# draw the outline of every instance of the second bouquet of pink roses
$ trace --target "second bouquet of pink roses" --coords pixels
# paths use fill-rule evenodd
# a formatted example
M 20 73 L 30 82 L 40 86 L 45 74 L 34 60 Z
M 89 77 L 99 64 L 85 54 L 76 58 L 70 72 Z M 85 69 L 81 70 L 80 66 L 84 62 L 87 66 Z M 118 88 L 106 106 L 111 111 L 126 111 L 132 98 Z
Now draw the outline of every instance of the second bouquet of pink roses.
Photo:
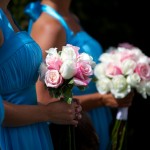
M 118 48 L 110 48 L 107 52 L 102 54 L 99 59 L 100 63 L 96 65 L 94 72 L 95 75 L 97 79 L 96 83 L 97 89 L 101 94 L 105 94 L 111 92 L 114 96 L 115 98 L 119 99 L 123 98 L 128 95 L 131 91 L 131 90 L 135 90 L 139 93 L 145 98 L 147 98 L 147 95 L 150 95 L 150 58 L 144 54 L 142 52 L 139 48 L 126 44 L 127 45 L 116 47 Z M 119 108 L 117 113 L 115 126 L 114 127 L 112 135 L 112 150 L 121 150 L 124 139 L 124 136 L 126 128 L 126 122 L 128 114 L 128 108 Z

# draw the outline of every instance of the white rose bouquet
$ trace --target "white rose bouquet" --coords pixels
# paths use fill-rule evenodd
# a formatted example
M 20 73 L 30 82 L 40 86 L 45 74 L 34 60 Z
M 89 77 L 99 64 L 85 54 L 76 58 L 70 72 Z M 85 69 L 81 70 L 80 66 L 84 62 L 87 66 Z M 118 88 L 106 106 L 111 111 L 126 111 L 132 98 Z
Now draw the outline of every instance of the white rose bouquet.
M 144 54 L 142 52 L 139 48 L 131 46 L 132 45 L 128 46 L 119 46 L 116 48 L 110 48 L 107 52 L 102 54 L 99 59 L 100 63 L 96 65 L 95 69 L 94 70 L 95 77 L 97 78 L 96 85 L 97 89 L 100 94 L 105 94 L 111 92 L 114 96 L 114 97 L 118 99 L 123 98 L 128 95 L 131 91 L 131 90 L 135 90 L 139 93 L 145 98 L 150 95 L 150 58 L 148 57 Z M 117 150 L 115 149 L 121 150 L 121 148 L 125 132 L 126 125 L 127 124 L 122 122 L 126 122 L 128 114 L 128 108 L 119 108 L 117 114 L 116 118 L 116 122 L 112 133 L 112 142 L 113 150 Z M 119 139 L 120 137 L 119 143 L 117 140 L 118 136 L 120 136 Z M 118 135 L 118 132 L 122 134 Z
M 40 78 L 45 84 L 51 96 L 57 98 L 63 98 L 63 100 L 69 104 L 72 102 L 72 88 L 76 85 L 79 89 L 83 90 L 87 87 L 92 78 L 91 77 L 93 74 L 93 68 L 95 67 L 96 63 L 94 62 L 92 57 L 86 53 L 81 53 L 80 55 L 79 50 L 81 48 L 68 44 L 67 45 L 62 47 L 62 50 L 58 51 L 57 52 L 57 48 L 51 48 L 45 52 L 47 52 L 46 60 L 45 58 L 44 62 L 41 64 L 40 69 Z M 69 150 L 71 150 L 71 146 L 69 146 Z M 68 140 L 71 142 L 71 139 Z M 71 131 L 68 132 L 71 133 Z M 74 142 L 73 145 L 75 145 Z M 70 134 L 69 137 L 71 136 Z

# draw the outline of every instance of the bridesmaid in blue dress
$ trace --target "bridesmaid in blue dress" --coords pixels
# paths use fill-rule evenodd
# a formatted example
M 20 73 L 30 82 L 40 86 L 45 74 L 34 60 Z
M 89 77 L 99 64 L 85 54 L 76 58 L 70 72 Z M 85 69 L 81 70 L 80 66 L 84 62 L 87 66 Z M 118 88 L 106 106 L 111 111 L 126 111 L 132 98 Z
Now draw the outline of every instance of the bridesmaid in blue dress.
M 38 45 L 30 36 L 26 31 L 20 31 L 18 27 L 16 26 L 8 9 L 9 0 L 1 0 L 0 3 L 0 121 L 3 121 L 3 126 L 0 126 L 0 148 L 3 150 L 53 150 L 53 144 L 52 144 L 48 126 L 47 121 L 51 121 L 56 123 L 65 124 L 70 124 L 77 125 L 78 121 L 74 118 L 80 119 L 80 114 L 81 108 L 76 102 L 70 105 L 62 102 L 55 102 L 50 104 L 46 106 L 38 105 L 36 95 L 35 84 L 38 78 L 38 70 L 40 65 L 42 61 L 42 53 L 40 48 Z M 5 117 L 4 114 L 2 100 L 3 100 L 5 108 Z M 77 117 L 75 113 L 78 113 Z
M 43 0 L 41 1 L 33 2 L 26 6 L 25 12 L 30 18 L 29 24 L 28 31 L 38 44 L 39 44 L 43 51 L 43 58 L 46 54 L 45 51 L 51 47 L 57 47 L 59 51 L 63 45 L 67 44 L 71 44 L 80 47 L 79 52 L 84 52 L 90 54 L 93 58 L 96 63 L 98 62 L 98 59 L 102 52 L 102 48 L 100 44 L 82 29 L 76 17 L 71 13 L 69 9 L 71 0 Z M 101 107 L 106 106 L 116 107 L 121 106 L 118 102 L 111 94 L 101 95 L 96 90 L 95 84 L 91 82 L 89 86 L 86 90 L 82 92 L 76 88 L 73 89 L 73 93 L 79 100 L 84 110 L 88 111 L 90 117 L 99 137 L 100 141 L 100 145 L 99 150 L 107 150 L 110 140 L 109 134 L 111 130 L 109 130 L 112 119 L 112 115 L 109 107 Z M 49 103 L 46 101 L 48 96 L 47 91 L 44 90 L 42 83 L 38 81 L 37 84 L 37 91 L 38 99 L 42 100 L 41 103 Z

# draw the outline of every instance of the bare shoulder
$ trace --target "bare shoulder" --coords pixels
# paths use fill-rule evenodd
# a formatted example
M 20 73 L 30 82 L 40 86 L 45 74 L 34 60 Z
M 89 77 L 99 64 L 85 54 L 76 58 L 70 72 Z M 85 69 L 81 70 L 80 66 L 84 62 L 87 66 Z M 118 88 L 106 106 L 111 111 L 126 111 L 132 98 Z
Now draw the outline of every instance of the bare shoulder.
M 44 52 L 45 49 L 49 49 L 51 47 L 57 47 L 59 48 L 60 46 L 65 44 L 66 36 L 65 31 L 62 25 L 55 19 L 44 13 L 43 13 L 37 21 L 33 24 L 32 28 L 31 35 L 33 38 L 39 45 Z
M 64 30 L 61 24 L 55 19 L 46 14 L 42 14 L 40 18 L 34 23 L 34 28 L 39 31 L 39 32 L 45 34 L 43 35 L 48 35 L 53 34 L 53 35 L 57 34 L 61 34 Z

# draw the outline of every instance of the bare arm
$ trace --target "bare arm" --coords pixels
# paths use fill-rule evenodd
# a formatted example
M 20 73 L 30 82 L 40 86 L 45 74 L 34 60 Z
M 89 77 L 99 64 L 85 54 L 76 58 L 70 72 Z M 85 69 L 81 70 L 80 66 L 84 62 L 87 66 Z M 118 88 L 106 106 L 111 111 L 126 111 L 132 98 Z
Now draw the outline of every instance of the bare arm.
M 34 105 L 36 106 L 30 105 L 15 105 L 4 101 L 5 115 L 3 123 L 3 126 L 16 126 L 27 125 L 33 123 L 42 122 L 44 121 L 48 121 L 46 117 L 46 115 L 43 115 L 46 113 L 44 109 L 42 108 L 45 106 L 38 106 Z
M 113 95 L 109 93 L 110 94 L 104 94 L 102 95 L 98 93 L 89 94 L 85 95 L 77 96 L 73 96 L 78 99 L 79 99 L 79 101 L 83 109 L 83 110 L 88 111 L 92 109 L 104 106 L 113 107 L 129 107 L 131 105 L 134 94 L 132 92 L 124 98 L 122 99 L 115 99 Z
M 56 20 L 51 18 L 45 14 L 42 14 L 38 20 L 34 23 L 32 27 L 31 34 L 32 38 L 38 43 L 42 50 L 43 54 L 43 58 L 45 58 L 46 55 L 45 50 L 48 50 L 49 48 L 56 47 L 59 49 L 57 50 L 61 50 L 62 46 L 66 44 L 66 36 L 65 31 L 61 24 Z
M 80 119 L 81 118 L 80 114 L 81 110 L 81 106 L 74 102 L 73 104 L 69 104 L 60 101 L 51 103 L 48 105 L 17 105 L 9 103 L 5 101 L 4 100 L 5 115 L 3 123 L 3 126 L 8 127 L 14 127 L 32 124 L 34 123 L 41 122 L 50 121 L 59 124 L 70 124 L 77 125 L 78 121 L 76 120 L 75 120 L 75 114 L 76 114 L 80 115 L 76 119 Z
M 48 48 L 57 47 L 59 51 L 60 49 L 61 51 L 62 46 L 65 45 L 66 37 L 64 29 L 60 23 L 54 19 L 51 19 L 50 16 L 45 16 L 47 15 L 43 14 L 42 15 L 33 25 L 31 33 L 32 38 L 38 43 L 42 50 L 43 56 L 44 59 L 46 55 L 45 49 L 46 50 L 50 49 Z M 44 83 L 38 80 L 36 84 L 37 98 L 38 96 L 38 102 L 45 104 L 47 104 L 50 102 L 54 101 L 56 99 L 52 99 L 49 94 L 47 89 L 45 88 Z

